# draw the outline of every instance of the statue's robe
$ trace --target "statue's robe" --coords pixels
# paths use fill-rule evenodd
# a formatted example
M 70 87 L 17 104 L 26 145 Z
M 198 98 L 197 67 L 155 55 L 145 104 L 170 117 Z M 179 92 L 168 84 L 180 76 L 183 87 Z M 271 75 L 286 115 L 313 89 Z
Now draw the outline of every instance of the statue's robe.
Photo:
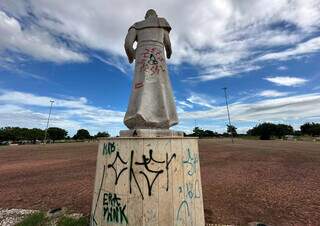
M 144 129 L 148 128 L 159 129 L 166 129 L 178 123 L 178 119 L 167 67 L 164 49 L 171 55 L 171 46 L 169 36 L 171 28 L 167 21 L 163 18 L 149 18 L 143 21 L 136 23 L 129 28 L 125 43 L 125 47 L 128 57 L 131 62 L 135 59 L 135 66 L 134 77 L 130 99 L 127 111 L 124 120 L 125 125 L 130 129 Z M 138 44 L 136 50 L 132 47 L 135 40 Z

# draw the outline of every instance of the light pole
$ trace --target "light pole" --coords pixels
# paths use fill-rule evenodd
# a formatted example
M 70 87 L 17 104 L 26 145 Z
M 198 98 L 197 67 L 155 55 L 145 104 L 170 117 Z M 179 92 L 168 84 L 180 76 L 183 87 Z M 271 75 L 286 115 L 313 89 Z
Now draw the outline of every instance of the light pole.
M 229 127 L 233 126 L 231 124 L 230 114 L 228 105 L 227 94 L 227 88 L 225 87 L 222 89 L 224 90 L 225 98 L 226 105 L 228 117 L 229 125 Z M 231 138 L 233 144 L 234 142 L 233 137 L 233 133 L 231 130 Z
M 52 106 L 54 102 L 53 100 L 50 100 L 50 104 L 51 102 L 49 113 L 46 127 L 44 139 L 44 143 L 46 144 L 47 136 L 47 132 L 49 124 L 51 114 L 52 108 Z

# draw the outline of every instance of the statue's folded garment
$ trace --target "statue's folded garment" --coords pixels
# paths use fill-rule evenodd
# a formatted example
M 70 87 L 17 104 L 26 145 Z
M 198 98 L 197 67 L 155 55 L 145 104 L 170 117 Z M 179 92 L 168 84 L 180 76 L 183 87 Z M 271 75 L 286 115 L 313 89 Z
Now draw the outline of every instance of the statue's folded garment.
M 178 119 L 167 67 L 164 50 L 165 49 L 169 59 L 171 55 L 171 46 L 169 36 L 171 28 L 167 21 L 163 18 L 157 17 L 156 13 L 148 11 L 145 20 L 134 24 L 129 30 L 125 42 L 125 48 L 130 64 L 135 59 L 135 65 L 134 78 L 131 95 L 127 111 L 124 120 L 125 125 L 130 129 L 134 129 L 157 128 L 166 129 L 178 123 Z M 138 43 L 136 49 L 132 48 L 135 41 Z

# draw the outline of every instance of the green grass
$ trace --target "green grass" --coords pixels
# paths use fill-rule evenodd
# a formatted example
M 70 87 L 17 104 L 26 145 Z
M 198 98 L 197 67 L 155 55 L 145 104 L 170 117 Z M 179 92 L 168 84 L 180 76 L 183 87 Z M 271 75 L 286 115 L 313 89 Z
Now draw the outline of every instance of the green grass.
M 50 224 L 50 219 L 47 218 L 43 212 L 38 212 L 27 216 L 19 223 L 14 226 L 49 226 L 53 224 L 51 222 Z M 80 217 L 79 219 L 75 219 L 70 217 L 65 216 L 61 216 L 56 225 L 57 226 L 87 226 L 89 225 L 89 221 L 87 217 Z
M 21 222 L 16 225 L 17 226 L 44 226 L 46 222 L 46 218 L 44 213 L 40 212 L 36 213 L 34 213 L 25 217 Z
M 86 217 L 82 217 L 78 219 L 76 219 L 68 217 L 63 216 L 58 222 L 57 226 L 88 226 L 89 224 L 89 222 L 87 218 Z

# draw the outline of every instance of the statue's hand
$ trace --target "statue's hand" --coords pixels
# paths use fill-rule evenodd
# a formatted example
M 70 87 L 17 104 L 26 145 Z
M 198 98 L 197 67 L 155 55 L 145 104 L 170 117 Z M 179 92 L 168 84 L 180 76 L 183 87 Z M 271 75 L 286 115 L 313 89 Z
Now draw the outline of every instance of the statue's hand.
M 134 61 L 136 53 L 136 50 L 134 49 L 131 50 L 133 51 L 129 54 L 128 55 L 128 59 L 130 64 Z
M 168 59 L 170 59 L 171 55 L 171 52 L 169 52 L 166 54 Z

